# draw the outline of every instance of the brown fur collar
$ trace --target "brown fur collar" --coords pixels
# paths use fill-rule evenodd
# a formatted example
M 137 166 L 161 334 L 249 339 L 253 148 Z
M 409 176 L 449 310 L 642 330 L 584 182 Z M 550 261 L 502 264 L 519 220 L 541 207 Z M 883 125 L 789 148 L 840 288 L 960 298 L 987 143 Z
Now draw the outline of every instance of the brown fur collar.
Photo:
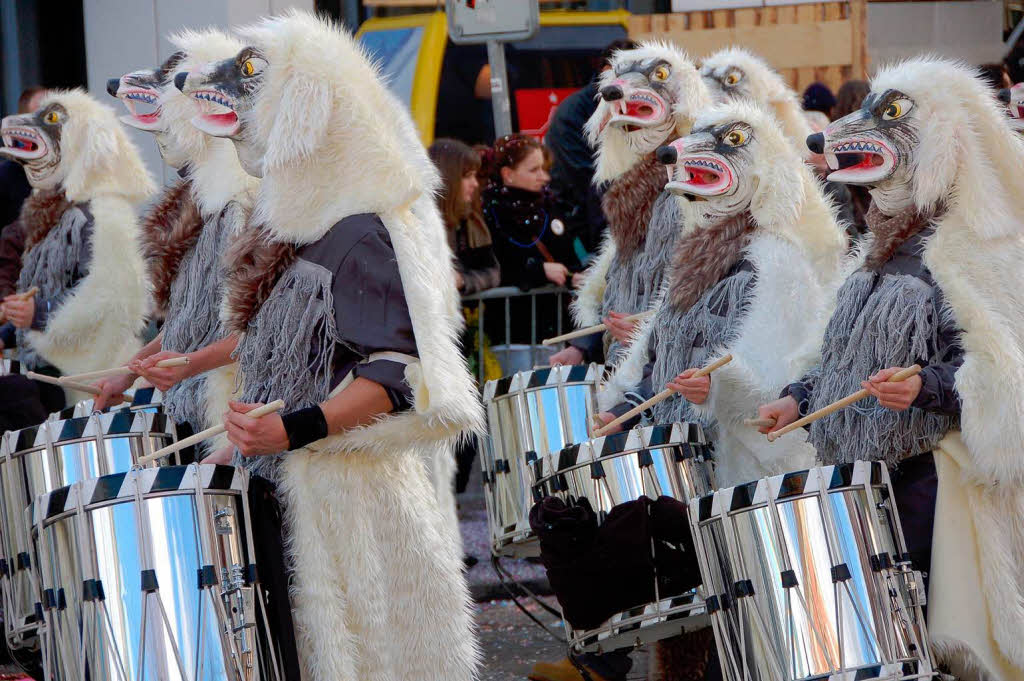
M 754 224 L 749 213 L 745 211 L 738 215 L 726 218 L 716 224 L 695 229 L 678 240 L 673 257 L 669 301 L 676 309 L 687 310 L 697 302 L 706 290 L 718 283 L 740 259 L 742 250 L 748 243 L 748 236 L 754 229 Z
M 25 201 L 20 214 L 25 236 L 25 248 L 26 252 L 44 239 L 52 228 L 56 226 L 63 214 L 73 204 L 66 197 L 63 190 L 39 190 L 30 195 Z
M 267 299 L 279 279 L 296 259 L 297 250 L 294 244 L 269 241 L 264 226 L 247 224 L 243 232 L 229 248 L 226 256 L 228 264 L 226 282 L 227 317 L 225 321 L 229 331 L 242 333 Z
M 906 240 L 928 226 L 933 217 L 921 214 L 914 205 L 893 216 L 884 215 L 873 201 L 865 217 L 869 230 L 875 236 L 864 265 L 874 271 L 883 266 Z
M 666 166 L 657 161 L 653 152 L 613 181 L 602 198 L 602 208 L 607 218 L 609 228 L 618 252 L 628 257 L 641 247 L 645 240 L 654 204 L 667 182 Z
M 169 300 L 171 284 L 176 276 L 182 260 L 198 241 L 204 225 L 199 209 L 192 196 L 190 181 L 182 180 L 167 189 L 157 203 L 150 210 L 142 223 L 144 251 L 150 270 L 157 309 L 165 313 Z

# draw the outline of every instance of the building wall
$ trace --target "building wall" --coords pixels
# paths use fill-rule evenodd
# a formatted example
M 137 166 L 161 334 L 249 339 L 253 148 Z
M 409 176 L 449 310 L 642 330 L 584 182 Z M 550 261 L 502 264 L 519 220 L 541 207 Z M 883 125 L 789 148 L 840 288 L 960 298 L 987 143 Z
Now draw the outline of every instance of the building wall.
M 265 15 L 279 13 L 292 6 L 313 11 L 315 0 L 146 0 L 84 0 L 87 76 L 89 90 L 95 96 L 115 106 L 121 106 L 106 93 L 106 80 L 135 69 L 156 66 L 173 51 L 166 37 L 179 29 L 215 26 L 224 29 L 254 21 Z M 151 135 L 131 129 L 131 134 L 140 147 L 147 165 L 156 177 L 166 182 L 174 178 L 174 172 L 163 164 Z
M 868 52 L 872 68 L 900 59 L 926 53 L 961 59 L 975 65 L 1003 61 L 1003 3 L 998 1 L 962 1 L 920 2 L 868 2 Z

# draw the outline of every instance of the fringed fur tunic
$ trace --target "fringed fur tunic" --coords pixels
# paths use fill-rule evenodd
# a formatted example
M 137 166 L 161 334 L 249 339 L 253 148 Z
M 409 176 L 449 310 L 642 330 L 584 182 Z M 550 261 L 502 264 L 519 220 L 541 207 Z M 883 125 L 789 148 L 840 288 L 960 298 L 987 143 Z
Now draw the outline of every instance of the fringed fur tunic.
M 934 231 L 927 220 L 902 228 L 899 224 L 915 217 L 906 215 L 886 220 L 874 208 L 868 216 L 876 242 L 866 264 L 849 277 L 838 293 L 837 306 L 824 335 L 821 364 L 785 391 L 798 401 L 803 415 L 859 390 L 861 381 L 882 368 L 922 364 L 922 390 L 910 409 L 900 412 L 884 408 L 872 397 L 812 423 L 808 439 L 824 464 L 880 459 L 892 466 L 909 457 L 931 451 L 950 429 L 959 429 L 960 402 L 954 387 L 954 375 L 964 360 L 959 331 L 947 312 L 943 294 L 922 259 L 924 244 Z
M 35 314 L 31 326 L 31 330 L 44 331 L 50 315 L 56 311 L 75 287 L 89 272 L 92 255 L 91 243 L 94 219 L 87 203 L 68 204 L 62 194 L 41 192 L 29 199 L 23 221 L 36 203 L 55 201 L 61 207 L 66 207 L 55 224 L 35 224 L 26 221 L 26 238 L 29 245 L 22 259 L 22 267 L 18 282 L 18 290 L 24 292 L 35 286 L 40 289 L 35 298 Z M 51 364 L 45 357 L 40 356 L 27 337 L 27 329 L 18 329 L 17 338 L 21 360 L 32 370 Z
M 318 241 L 299 248 L 265 300 L 249 321 L 236 353 L 245 379 L 244 402 L 266 402 L 283 398 L 287 412 L 322 403 L 346 377 L 364 377 L 384 386 L 397 412 L 411 407 L 411 390 L 404 378 L 405 365 L 418 357 L 414 334 L 391 239 L 379 217 L 364 213 L 343 219 Z M 237 464 L 275 482 L 281 455 L 235 459 Z

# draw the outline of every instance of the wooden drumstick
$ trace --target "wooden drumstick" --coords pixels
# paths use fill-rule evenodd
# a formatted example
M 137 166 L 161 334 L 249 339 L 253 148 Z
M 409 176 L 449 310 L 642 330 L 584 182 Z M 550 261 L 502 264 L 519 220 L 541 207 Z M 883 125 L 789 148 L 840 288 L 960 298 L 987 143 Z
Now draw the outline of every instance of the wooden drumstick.
M 866 389 L 862 389 L 852 394 L 832 403 L 778 430 L 767 434 L 767 438 L 771 442 L 784 435 L 868 397 L 871 393 Z M 901 382 L 921 372 L 923 367 L 915 364 L 898 372 L 889 378 L 886 382 Z
M 96 395 L 100 395 L 102 391 L 95 386 L 88 384 L 71 381 L 63 381 L 57 378 L 40 374 L 33 372 L 26 372 L 25 376 L 31 379 L 50 384 L 68 388 Z
M 225 425 L 221 423 L 158 450 L 149 455 L 140 457 L 137 463 L 141 465 L 158 459 L 218 435 L 226 431 Z M 276 400 L 250 411 L 246 415 L 252 418 L 259 418 L 284 408 L 285 404 L 283 400 Z
M 542 345 L 551 345 L 600 332 L 606 330 L 607 326 L 603 323 L 580 329 L 554 337 L 542 340 Z M 624 318 L 623 321 L 628 322 L 633 322 L 642 320 L 654 314 L 654 310 L 647 310 L 647 311 L 631 315 Z
M 133 371 L 126 365 L 120 367 L 66 376 L 62 376 L 60 380 L 63 384 L 69 381 L 92 380 L 113 376 L 130 374 Z M 156 367 L 163 368 L 182 366 L 189 364 L 191 360 L 186 356 L 163 359 L 155 364 Z
M 594 432 L 594 437 L 600 437 L 607 434 L 615 427 L 631 419 L 646 410 L 677 393 L 669 389 L 665 389 L 654 396 L 608 423 Z M 696 371 L 690 378 L 698 378 L 709 375 L 714 371 L 732 361 L 733 357 L 730 353 L 714 362 Z
M 743 419 L 743 425 L 745 426 L 757 428 L 766 427 L 774 427 L 777 421 L 773 418 L 763 419 L 757 418 L 759 419 Z

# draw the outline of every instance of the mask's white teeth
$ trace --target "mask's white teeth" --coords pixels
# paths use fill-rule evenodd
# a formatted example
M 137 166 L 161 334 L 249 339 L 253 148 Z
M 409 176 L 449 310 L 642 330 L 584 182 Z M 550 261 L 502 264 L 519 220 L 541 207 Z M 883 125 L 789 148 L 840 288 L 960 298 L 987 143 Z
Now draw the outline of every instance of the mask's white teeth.
M 837 156 L 833 151 L 826 151 L 824 155 L 827 163 L 828 167 L 833 170 L 837 170 L 839 167 Z
M 626 115 L 628 110 L 626 102 L 624 97 L 623 99 L 618 100 L 619 112 L 622 115 Z

